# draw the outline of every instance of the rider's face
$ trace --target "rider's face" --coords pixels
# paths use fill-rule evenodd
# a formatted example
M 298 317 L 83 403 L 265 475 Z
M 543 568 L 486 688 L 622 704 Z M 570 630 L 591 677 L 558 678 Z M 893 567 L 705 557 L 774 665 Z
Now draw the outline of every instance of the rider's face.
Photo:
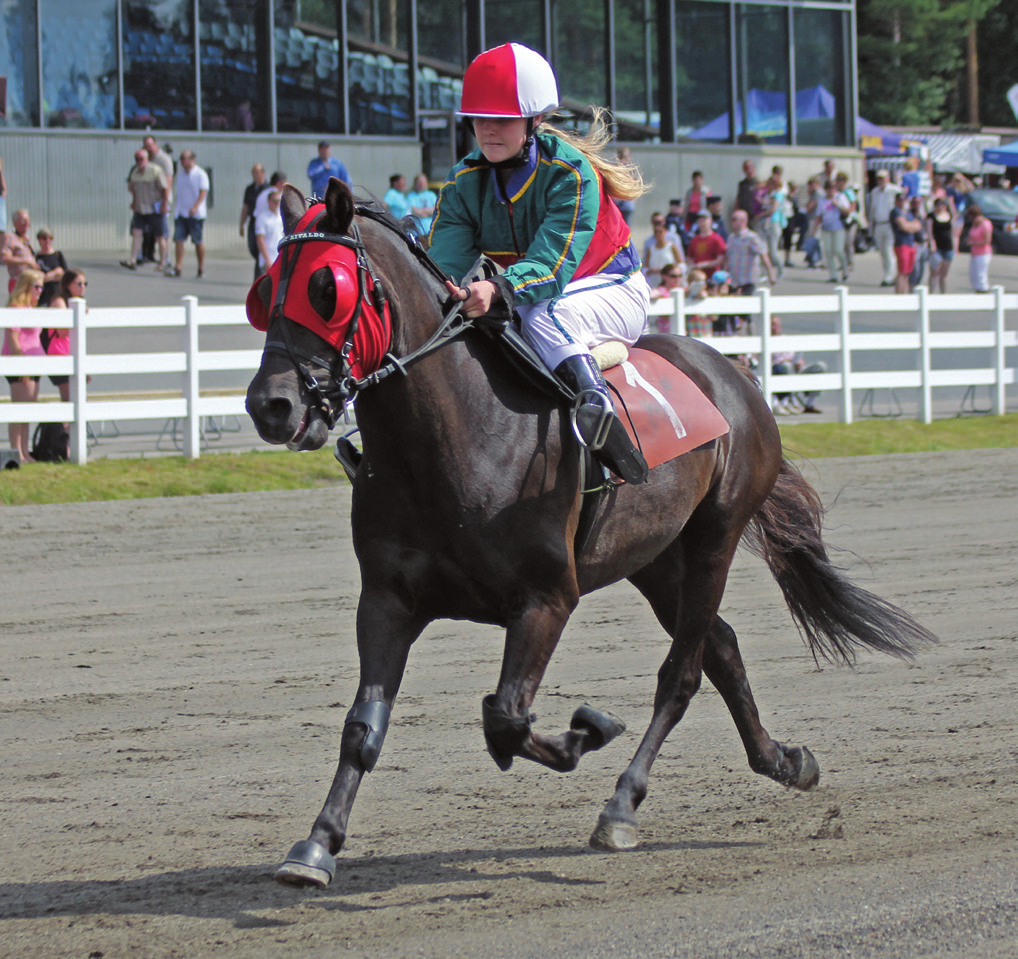
M 475 137 L 485 158 L 491 163 L 496 163 L 513 158 L 522 151 L 527 135 L 527 121 L 523 118 L 503 118 L 477 117 L 473 119 Z

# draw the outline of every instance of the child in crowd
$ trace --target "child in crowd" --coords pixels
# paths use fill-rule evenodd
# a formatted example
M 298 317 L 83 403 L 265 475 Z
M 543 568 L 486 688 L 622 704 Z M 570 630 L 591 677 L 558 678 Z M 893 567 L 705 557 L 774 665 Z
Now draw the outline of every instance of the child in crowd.
M 712 335 L 714 317 L 698 313 L 692 316 L 686 315 L 686 334 L 693 337 L 707 337 Z M 703 270 L 693 269 L 689 274 L 689 282 L 688 297 L 691 302 L 705 302 L 709 294 L 707 287 L 707 277 Z

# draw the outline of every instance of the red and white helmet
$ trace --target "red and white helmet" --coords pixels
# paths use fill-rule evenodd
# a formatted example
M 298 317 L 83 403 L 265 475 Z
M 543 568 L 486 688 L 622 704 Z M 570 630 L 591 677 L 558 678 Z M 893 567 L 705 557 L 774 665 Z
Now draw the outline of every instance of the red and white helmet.
M 545 58 L 535 51 L 518 43 L 507 43 L 480 54 L 471 62 L 464 75 L 459 114 L 465 116 L 530 118 L 555 110 L 559 104 L 557 84 L 553 70 Z

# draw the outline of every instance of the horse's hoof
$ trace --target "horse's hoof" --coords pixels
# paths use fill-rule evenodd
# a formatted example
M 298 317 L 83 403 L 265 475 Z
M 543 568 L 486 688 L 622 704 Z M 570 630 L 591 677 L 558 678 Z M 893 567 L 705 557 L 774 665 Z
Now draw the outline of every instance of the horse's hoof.
M 594 849 L 602 851 L 614 852 L 630 850 L 636 848 L 639 843 L 637 823 L 611 819 L 602 814 L 599 818 L 597 825 L 589 840 L 589 845 Z
M 811 789 L 818 784 L 820 776 L 819 764 L 808 748 L 804 747 L 783 747 L 786 757 L 793 763 L 793 771 L 787 783 L 791 787 L 806 791 Z
M 275 880 L 281 884 L 298 887 L 310 887 L 325 888 L 334 877 L 336 868 L 336 860 L 322 845 L 311 840 L 305 840 L 294 844 L 285 861 L 274 874 Z
M 570 726 L 571 730 L 583 730 L 589 734 L 589 750 L 598 750 L 627 729 L 624 722 L 612 713 L 595 709 L 588 704 L 584 704 L 575 711 L 571 719 Z

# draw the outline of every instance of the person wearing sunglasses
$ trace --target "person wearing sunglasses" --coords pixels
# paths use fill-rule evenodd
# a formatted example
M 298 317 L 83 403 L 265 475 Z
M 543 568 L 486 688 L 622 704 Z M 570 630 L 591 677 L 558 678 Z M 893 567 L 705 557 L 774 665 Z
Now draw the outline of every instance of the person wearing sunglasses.
M 0 353 L 5 356 L 39 356 L 45 354 L 40 338 L 41 328 L 37 326 L 9 327 L 4 330 L 3 345 Z M 35 309 L 44 287 L 44 274 L 39 270 L 28 268 L 20 272 L 7 304 L 8 309 Z M 37 402 L 39 390 L 39 376 L 20 375 L 7 377 L 11 392 L 11 399 L 13 403 Z M 11 447 L 16 450 L 21 462 L 33 462 L 30 452 L 28 423 L 9 423 L 9 435 Z M 26 317 L 28 323 L 33 321 Z
M 84 273 L 80 270 L 68 269 L 61 279 L 58 292 L 48 306 L 52 309 L 68 309 L 71 299 L 78 298 L 85 299 L 87 292 L 87 281 Z M 43 341 L 47 355 L 70 355 L 70 328 L 53 328 L 44 330 Z M 69 376 L 50 376 L 51 383 L 58 387 L 62 402 L 70 402 Z

